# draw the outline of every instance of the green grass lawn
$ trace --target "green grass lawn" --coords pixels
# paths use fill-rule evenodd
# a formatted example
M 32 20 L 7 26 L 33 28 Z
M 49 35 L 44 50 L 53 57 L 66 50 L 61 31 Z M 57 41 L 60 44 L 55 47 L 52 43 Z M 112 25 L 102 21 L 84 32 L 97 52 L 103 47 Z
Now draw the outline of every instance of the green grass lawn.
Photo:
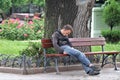
M 116 44 L 107 43 L 104 47 L 104 51 L 120 51 L 120 42 Z M 93 46 L 92 49 L 92 51 L 100 51 L 101 49 L 101 47 L 99 46 Z
M 104 47 L 104 51 L 119 51 L 120 52 L 120 42 L 116 44 L 107 43 Z M 92 47 L 92 49 L 93 53 L 95 51 L 100 51 L 101 49 L 101 47 L 99 46 L 96 46 Z M 120 61 L 120 54 L 117 56 L 117 61 Z
M 23 50 L 24 49 L 28 46 L 29 42 L 30 41 L 14 41 L 8 40 L 0 39 L 0 53 L 6 54 L 10 54 L 19 55 L 19 51 Z M 104 49 L 106 50 L 104 51 L 120 51 L 120 43 L 116 44 L 112 44 L 108 43 L 110 44 L 106 44 Z M 92 51 L 100 51 L 101 49 L 101 47 L 97 46 L 98 47 L 93 46 L 95 47 L 92 47 Z
M 19 51 L 23 50 L 24 49 L 28 46 L 29 42 L 18 41 L 14 41 L 8 40 L 0 39 L 0 53 L 6 54 L 10 54 L 19 55 Z

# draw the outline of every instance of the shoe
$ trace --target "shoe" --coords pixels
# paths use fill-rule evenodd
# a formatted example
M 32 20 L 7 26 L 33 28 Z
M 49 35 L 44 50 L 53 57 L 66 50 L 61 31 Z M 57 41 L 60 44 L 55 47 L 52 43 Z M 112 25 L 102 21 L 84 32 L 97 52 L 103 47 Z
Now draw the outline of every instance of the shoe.
M 98 67 L 94 66 L 90 66 L 90 68 L 91 68 L 95 71 L 99 71 L 102 70 Z
M 92 70 L 94 71 L 90 71 L 89 70 L 88 75 L 97 75 L 101 73 L 98 71 L 96 71 Z

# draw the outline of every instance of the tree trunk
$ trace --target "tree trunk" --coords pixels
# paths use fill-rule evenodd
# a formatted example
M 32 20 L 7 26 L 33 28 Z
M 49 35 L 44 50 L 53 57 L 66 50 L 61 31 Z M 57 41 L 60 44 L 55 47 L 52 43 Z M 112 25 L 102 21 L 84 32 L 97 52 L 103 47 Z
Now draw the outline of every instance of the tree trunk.
M 110 25 L 110 29 L 112 32 L 113 26 L 113 25 Z
M 90 33 L 91 29 L 89 25 L 88 27 L 88 22 L 90 22 L 91 18 L 91 14 L 92 8 L 94 4 L 94 0 L 45 0 L 46 4 L 45 11 L 45 30 L 44 37 L 47 38 L 51 38 L 51 36 L 55 30 L 60 29 L 63 25 L 68 24 L 72 25 L 73 27 L 74 32 L 73 33 L 70 37 L 77 37 L 75 38 L 82 37 L 90 37 Z M 89 49 L 90 51 L 90 48 L 84 48 L 85 51 Z
M 61 0 L 45 0 L 46 5 L 45 8 L 45 25 L 44 29 L 45 27 L 44 32 L 45 30 L 44 37 L 46 38 L 50 38 L 53 33 L 57 28 L 58 30 L 58 18 L 60 11 L 60 6 L 59 6 L 61 3 L 60 4 Z
M 76 2 L 78 6 L 78 10 L 77 15 L 74 21 L 74 26 L 73 24 L 74 30 L 73 37 L 90 37 L 90 32 L 91 30 L 90 29 L 92 28 L 88 27 L 88 23 L 91 19 L 91 13 L 94 2 L 94 0 L 83 0 L 79 1 L 81 0 L 76 0 Z

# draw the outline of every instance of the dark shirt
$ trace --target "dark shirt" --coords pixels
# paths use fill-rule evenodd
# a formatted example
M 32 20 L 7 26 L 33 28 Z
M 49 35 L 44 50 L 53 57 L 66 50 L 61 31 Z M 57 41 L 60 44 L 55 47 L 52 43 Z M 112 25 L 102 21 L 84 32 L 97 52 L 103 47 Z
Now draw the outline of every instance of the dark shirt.
M 67 37 L 63 35 L 62 34 L 60 31 L 57 31 L 53 33 L 52 38 L 53 45 L 54 47 L 57 52 L 62 54 L 64 51 L 64 50 L 60 48 L 61 46 L 66 45 L 72 46 L 68 38 L 69 37 Z

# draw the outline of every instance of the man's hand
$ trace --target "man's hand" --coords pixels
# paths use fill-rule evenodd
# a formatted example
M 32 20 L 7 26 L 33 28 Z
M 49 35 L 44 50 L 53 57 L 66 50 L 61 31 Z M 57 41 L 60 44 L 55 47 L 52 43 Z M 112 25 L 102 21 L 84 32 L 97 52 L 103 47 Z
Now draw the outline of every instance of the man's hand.
M 63 54 L 68 54 L 65 52 L 63 52 Z

